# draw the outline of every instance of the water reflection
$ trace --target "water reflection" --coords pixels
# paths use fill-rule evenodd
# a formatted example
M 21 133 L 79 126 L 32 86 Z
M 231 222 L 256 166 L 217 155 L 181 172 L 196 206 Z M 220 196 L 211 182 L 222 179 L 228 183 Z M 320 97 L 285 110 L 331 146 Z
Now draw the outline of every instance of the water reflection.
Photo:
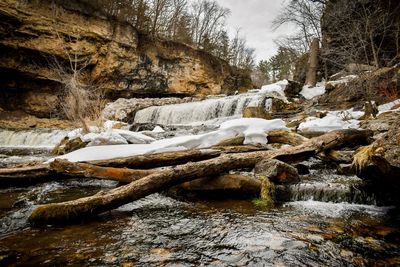
M 315 202 L 311 203 L 295 202 L 289 205 L 283 205 L 267 210 L 260 209 L 254 206 L 251 201 L 216 201 L 184 202 L 156 194 L 104 214 L 95 220 L 70 226 L 32 229 L 27 225 L 7 231 L 0 239 L 0 251 L 4 262 L 22 265 L 115 266 L 194 266 L 203 265 L 226 266 L 316 266 L 327 265 L 331 266 L 358 265 L 377 263 L 394 265 L 399 262 L 400 251 L 398 246 L 400 242 L 399 229 L 390 218 L 391 209 L 369 206 L 342 204 L 339 213 L 331 214 L 327 212 L 339 208 L 334 204 Z M 0 192 L 2 202 L 9 196 L 14 196 L 13 200 L 25 197 L 36 203 L 58 200 L 79 196 L 115 186 L 111 184 L 85 182 L 83 191 L 72 190 L 79 182 L 69 181 L 55 186 L 39 185 L 28 190 L 4 190 Z M 30 206 L 27 204 L 21 208 L 7 207 L 12 212 L 5 216 L 16 222 L 24 220 L 9 215 Z M 45 187 L 48 193 L 43 195 Z M 8 204 L 2 204 L 3 209 Z

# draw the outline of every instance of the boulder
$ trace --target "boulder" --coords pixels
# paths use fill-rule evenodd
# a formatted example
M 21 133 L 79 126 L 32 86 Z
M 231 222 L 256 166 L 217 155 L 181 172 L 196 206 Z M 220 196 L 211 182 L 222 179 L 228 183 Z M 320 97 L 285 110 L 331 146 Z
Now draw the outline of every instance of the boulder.
M 271 113 L 265 110 L 265 108 L 261 107 L 246 107 L 243 111 L 243 117 L 246 118 L 257 118 L 268 119 L 266 120 L 272 119 L 272 117 Z
M 256 176 L 263 176 L 267 178 L 272 182 L 280 184 L 286 184 L 295 183 L 300 180 L 298 170 L 290 165 L 285 163 L 278 160 L 264 160 L 257 163 L 255 167 L 254 172 Z
M 293 98 L 295 97 L 299 97 L 299 93 L 302 91 L 303 87 L 301 83 L 294 81 L 288 81 L 288 85 L 286 86 L 284 90 L 285 96 Z

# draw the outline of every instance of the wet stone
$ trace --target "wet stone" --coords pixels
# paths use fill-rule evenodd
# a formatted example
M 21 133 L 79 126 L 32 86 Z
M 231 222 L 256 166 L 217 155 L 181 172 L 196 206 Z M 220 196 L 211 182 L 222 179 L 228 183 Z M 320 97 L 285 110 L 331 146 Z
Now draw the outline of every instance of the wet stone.
M 299 181 L 299 175 L 298 170 L 290 165 L 285 163 L 278 160 L 264 160 L 256 164 L 255 169 L 255 174 L 260 175 L 266 177 L 273 182 L 283 184 L 295 183 Z

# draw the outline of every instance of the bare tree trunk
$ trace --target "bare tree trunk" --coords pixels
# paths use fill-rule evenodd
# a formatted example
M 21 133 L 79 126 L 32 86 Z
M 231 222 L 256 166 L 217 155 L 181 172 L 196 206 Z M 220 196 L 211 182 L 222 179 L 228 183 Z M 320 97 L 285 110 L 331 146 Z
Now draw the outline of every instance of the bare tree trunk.
M 314 38 L 311 43 L 310 48 L 308 66 L 308 71 L 306 79 L 306 85 L 310 86 L 311 87 L 315 87 L 317 82 L 317 68 L 318 64 L 319 44 L 319 40 L 316 38 Z
M 65 202 L 42 205 L 36 208 L 28 219 L 32 224 L 63 223 L 85 217 L 102 213 L 154 193 L 162 191 L 176 185 L 202 177 L 208 177 L 212 175 L 217 175 L 231 170 L 245 168 L 252 168 L 259 160 L 278 158 L 290 158 L 307 155 L 307 157 L 328 149 L 332 149 L 346 145 L 352 145 L 365 143 L 366 139 L 372 135 L 370 131 L 345 130 L 328 133 L 322 136 L 311 139 L 303 144 L 295 147 L 285 148 L 274 151 L 261 151 L 245 153 L 225 154 L 215 158 L 198 162 L 190 162 L 186 164 L 173 167 L 151 174 L 141 179 L 124 186 L 113 189 L 108 192 L 101 192 L 92 196 Z

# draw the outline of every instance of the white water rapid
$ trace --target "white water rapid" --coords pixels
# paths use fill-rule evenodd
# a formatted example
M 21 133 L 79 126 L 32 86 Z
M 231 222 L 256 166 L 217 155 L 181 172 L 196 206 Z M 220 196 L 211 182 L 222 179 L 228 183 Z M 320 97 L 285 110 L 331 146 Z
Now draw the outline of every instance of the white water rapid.
M 0 146 L 3 147 L 53 147 L 61 141 L 63 137 L 69 132 L 65 130 L 21 130 L 17 131 L 7 130 L 0 130 Z
M 266 94 L 256 93 L 247 93 L 245 94 L 209 99 L 197 102 L 160 106 L 155 106 L 144 109 L 137 112 L 134 121 L 136 123 L 150 123 L 164 125 L 170 125 L 189 124 L 195 122 L 202 122 L 212 120 L 217 118 L 232 117 L 241 117 L 245 107 L 256 107 L 265 106 L 266 110 L 269 110 L 272 103 L 271 99 L 266 99 Z

